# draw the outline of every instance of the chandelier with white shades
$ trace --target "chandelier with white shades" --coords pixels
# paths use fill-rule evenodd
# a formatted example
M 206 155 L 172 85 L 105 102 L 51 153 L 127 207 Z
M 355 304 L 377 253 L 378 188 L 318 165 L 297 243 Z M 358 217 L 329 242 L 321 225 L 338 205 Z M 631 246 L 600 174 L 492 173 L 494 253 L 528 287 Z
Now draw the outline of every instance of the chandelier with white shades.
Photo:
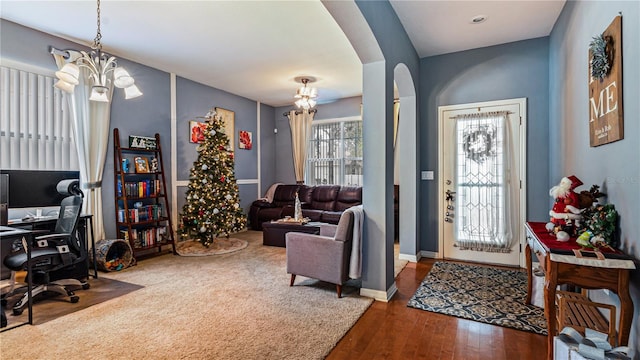
M 55 75 L 59 80 L 53 85 L 57 88 L 68 93 L 73 93 L 76 85 L 79 84 L 80 67 L 85 68 L 89 70 L 89 79 L 92 85 L 89 100 L 101 102 L 110 102 L 109 91 L 111 83 L 116 87 L 124 89 L 125 93 L 125 99 L 131 99 L 143 95 L 136 85 L 134 80 L 124 68 L 118 67 L 116 58 L 106 53 L 102 52 L 100 25 L 100 0 L 97 0 L 97 32 L 91 52 L 80 51 L 78 57 L 65 64 Z M 56 52 L 62 54 L 65 58 L 70 59 L 71 55 L 70 51 L 61 51 L 53 48 L 51 52 Z
M 312 77 L 297 77 L 295 80 L 302 83 L 304 85 L 298 89 L 294 97 L 296 99 L 295 104 L 297 107 L 306 110 L 313 108 L 316 104 L 315 98 L 318 96 L 316 88 L 306 86 L 309 83 L 316 82 L 316 79 Z

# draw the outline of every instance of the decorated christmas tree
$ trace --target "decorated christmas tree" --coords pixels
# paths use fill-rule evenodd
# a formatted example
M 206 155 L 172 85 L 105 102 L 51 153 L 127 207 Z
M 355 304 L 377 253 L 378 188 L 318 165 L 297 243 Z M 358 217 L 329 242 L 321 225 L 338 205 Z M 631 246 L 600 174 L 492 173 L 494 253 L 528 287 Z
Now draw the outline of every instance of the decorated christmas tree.
M 187 201 L 182 209 L 182 223 L 179 229 L 179 233 L 183 238 L 197 240 L 207 247 L 214 243 L 215 237 L 226 237 L 245 228 L 246 218 L 239 203 L 238 189 L 234 173 L 234 152 L 228 149 L 229 141 L 224 131 L 224 122 L 214 111 L 210 111 L 205 118 L 207 123 L 204 133 L 204 141 L 197 146 L 198 157 L 190 172 L 190 178 L 186 197 Z

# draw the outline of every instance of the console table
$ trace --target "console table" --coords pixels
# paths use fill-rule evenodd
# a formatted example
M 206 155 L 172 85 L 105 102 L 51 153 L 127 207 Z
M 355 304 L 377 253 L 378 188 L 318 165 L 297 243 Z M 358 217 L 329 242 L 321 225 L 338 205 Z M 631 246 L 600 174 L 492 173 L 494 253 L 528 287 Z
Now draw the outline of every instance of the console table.
M 556 326 L 556 306 L 555 302 L 557 286 L 563 284 L 573 285 L 586 289 L 607 289 L 617 294 L 620 299 L 620 317 L 618 337 L 618 345 L 627 345 L 633 316 L 633 303 L 629 293 L 629 279 L 630 271 L 636 267 L 632 259 L 618 250 L 612 249 L 603 249 L 602 256 L 597 257 L 595 252 L 581 251 L 585 255 L 576 256 L 575 250 L 582 250 L 582 247 L 575 242 L 576 238 L 572 238 L 567 242 L 558 242 L 554 236 L 549 234 L 542 222 L 526 222 L 527 243 L 525 252 L 528 275 L 528 284 L 527 303 L 531 304 L 532 280 L 532 250 L 538 260 L 545 276 L 544 296 L 548 335 L 548 360 L 553 359 L 553 338 L 557 331 Z

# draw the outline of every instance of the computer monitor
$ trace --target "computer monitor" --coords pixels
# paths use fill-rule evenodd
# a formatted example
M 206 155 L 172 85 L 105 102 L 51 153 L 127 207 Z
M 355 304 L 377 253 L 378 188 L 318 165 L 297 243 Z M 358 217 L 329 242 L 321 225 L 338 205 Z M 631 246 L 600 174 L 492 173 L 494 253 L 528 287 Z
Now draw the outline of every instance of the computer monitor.
M 8 204 L 9 188 L 9 176 L 8 174 L 0 173 L 0 203 L 7 204 Z
M 38 207 L 59 206 L 61 201 L 65 196 L 57 192 L 56 186 L 61 180 L 70 179 L 79 179 L 79 171 L 49 171 L 27 170 L 0 170 L 0 179 L 2 179 L 2 185 L 0 188 L 2 201 L 7 201 L 9 208 L 29 208 Z
M 9 174 L 0 174 L 0 226 L 8 225 L 8 207 L 9 185 Z

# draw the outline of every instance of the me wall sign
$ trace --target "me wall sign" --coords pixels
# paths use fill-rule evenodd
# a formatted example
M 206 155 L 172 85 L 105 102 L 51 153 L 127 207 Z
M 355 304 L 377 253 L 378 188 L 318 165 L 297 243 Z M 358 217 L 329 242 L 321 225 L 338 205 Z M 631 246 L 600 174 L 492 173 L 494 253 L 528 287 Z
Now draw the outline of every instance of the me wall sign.
M 593 52 L 589 50 L 589 122 L 590 146 L 594 147 L 620 140 L 624 138 L 623 129 L 622 84 L 622 49 L 621 16 L 617 16 L 604 32 L 603 37 L 607 42 L 606 51 L 608 55 L 610 66 L 610 70 L 604 78 L 600 79 L 592 77 L 592 64 Z

